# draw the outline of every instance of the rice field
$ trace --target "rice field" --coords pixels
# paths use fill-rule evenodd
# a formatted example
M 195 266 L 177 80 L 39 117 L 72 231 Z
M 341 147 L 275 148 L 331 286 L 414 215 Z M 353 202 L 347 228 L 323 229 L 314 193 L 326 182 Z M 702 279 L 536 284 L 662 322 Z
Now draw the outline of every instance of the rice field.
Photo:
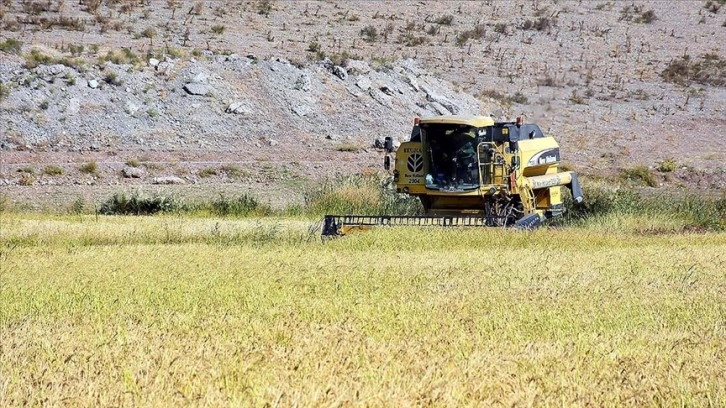
M 530 232 L 495 229 L 384 228 L 322 243 L 316 220 L 303 218 L 204 218 L 191 215 L 123 216 L 72 216 L 0 213 L 0 406 L 176 406 L 180 405 L 243 406 L 439 405 L 456 406 L 726 406 L 726 232 L 685 232 L 667 219 L 610 216 L 585 226 L 540 229 Z

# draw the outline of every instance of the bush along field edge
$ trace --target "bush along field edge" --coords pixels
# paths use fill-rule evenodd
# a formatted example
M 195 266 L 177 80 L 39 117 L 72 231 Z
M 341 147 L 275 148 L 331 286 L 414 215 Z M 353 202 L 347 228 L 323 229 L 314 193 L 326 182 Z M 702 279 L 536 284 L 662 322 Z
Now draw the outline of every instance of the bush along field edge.
M 193 202 L 174 195 L 145 194 L 141 189 L 115 192 L 99 204 L 87 204 L 81 197 L 57 212 L 77 215 L 89 214 L 102 215 L 131 215 L 144 216 L 158 214 L 179 214 L 221 217 L 252 217 L 283 216 L 320 217 L 326 214 L 393 215 L 421 215 L 424 209 L 417 198 L 397 193 L 390 177 L 374 175 L 348 175 L 324 180 L 313 186 L 304 189 L 302 203 L 295 203 L 278 210 L 252 194 L 226 195 L 222 194 L 206 200 Z M 567 210 L 564 216 L 552 220 L 549 225 L 555 227 L 607 227 L 607 223 L 620 222 L 626 218 L 637 224 L 639 220 L 647 220 L 648 228 L 655 232 L 698 232 L 726 230 L 726 193 L 714 196 L 703 196 L 673 191 L 660 193 L 642 192 L 630 186 L 610 182 L 594 181 L 584 185 L 586 201 L 581 205 L 575 204 L 563 188 Z M 0 213 L 23 212 L 22 208 L 13 206 L 7 194 L 0 194 Z

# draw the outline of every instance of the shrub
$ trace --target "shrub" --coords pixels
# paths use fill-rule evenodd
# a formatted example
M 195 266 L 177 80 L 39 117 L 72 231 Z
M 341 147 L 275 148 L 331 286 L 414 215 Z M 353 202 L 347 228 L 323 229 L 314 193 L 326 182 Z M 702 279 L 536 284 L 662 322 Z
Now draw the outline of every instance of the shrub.
M 582 219 L 594 216 L 606 215 L 611 213 L 626 214 L 630 214 L 643 208 L 640 196 L 632 190 L 623 188 L 615 189 L 607 187 L 593 187 L 586 185 L 582 188 L 585 199 L 584 205 L 574 205 L 569 194 L 567 193 L 565 203 L 567 208 L 565 220 Z
M 533 21 L 531 20 L 527 20 L 523 23 L 521 28 L 524 30 L 530 30 L 543 31 L 549 29 L 554 23 L 550 18 L 546 17 L 541 17 Z
M 257 10 L 258 14 L 262 15 L 267 16 L 271 13 L 273 6 L 273 1 L 271 0 L 260 0 L 257 4 Z
M 133 64 L 141 62 L 141 61 L 140 57 L 136 54 L 129 48 L 122 48 L 121 53 L 125 61 L 129 63 Z
M 502 93 L 497 90 L 493 89 L 486 89 L 488 90 L 483 90 L 477 95 L 481 98 L 482 97 L 489 98 L 500 101 L 504 101 L 507 97 Z
M 221 166 L 219 170 L 227 175 L 227 177 L 234 178 L 239 178 L 247 176 L 248 174 L 246 171 L 241 169 L 237 166 L 233 164 L 226 164 Z
M 436 24 L 449 26 L 453 24 L 454 20 L 454 16 L 452 15 L 443 15 L 441 16 L 436 18 L 434 21 Z
M 378 38 L 378 31 L 376 27 L 372 25 L 369 25 L 360 30 L 360 34 L 364 39 L 367 42 L 371 43 L 375 42 Z
M 219 35 L 224 33 L 226 27 L 223 25 L 215 25 L 211 27 L 211 31 L 215 34 L 217 34 Z
M 63 57 L 61 58 L 52 60 L 51 62 L 67 66 L 75 69 L 80 72 L 85 72 L 85 66 L 83 60 L 78 58 Z
M 170 197 L 159 196 L 149 197 L 145 196 L 140 192 L 136 190 L 130 197 L 125 194 L 120 192 L 115 194 L 104 202 L 99 209 L 99 214 L 110 215 L 149 215 L 162 212 L 171 212 L 183 210 L 184 206 L 176 200 Z
M 555 87 L 559 87 L 563 86 L 562 81 L 561 81 L 554 76 L 547 73 L 544 77 L 540 78 L 537 79 L 537 84 L 541 86 Z
M 154 28 L 150 27 L 145 28 L 140 34 L 142 37 L 152 39 L 156 36 L 156 32 Z
M 215 168 L 209 167 L 203 169 L 198 172 L 198 176 L 202 178 L 207 178 L 209 177 L 218 175 L 218 170 Z
M 26 69 L 31 69 L 35 68 L 40 65 L 46 65 L 50 64 L 54 61 L 52 57 L 46 55 L 35 49 L 31 50 L 29 55 L 26 56 L 26 60 L 24 65 Z
M 25 174 L 32 175 L 36 174 L 35 173 L 35 169 L 29 166 L 24 166 L 20 168 L 19 167 L 18 172 Z
M 621 178 L 625 180 L 632 181 L 637 183 L 641 183 L 647 185 L 651 187 L 657 187 L 658 183 L 656 179 L 647 167 L 643 166 L 636 166 L 636 167 L 624 169 L 621 170 Z
M 61 64 L 75 69 L 79 71 L 84 71 L 83 60 L 71 58 L 68 57 L 56 58 L 46 55 L 35 49 L 33 49 L 25 58 L 24 68 L 33 69 L 40 65 Z
M 119 79 L 117 74 L 113 71 L 109 71 L 104 77 L 104 82 L 115 86 L 119 86 L 123 85 L 123 80 Z
M 653 11 L 651 10 L 644 11 L 642 7 L 634 4 L 631 4 L 624 7 L 621 11 L 619 20 L 623 21 L 647 24 L 649 24 L 657 20 L 657 17 Z
M 223 17 L 228 14 L 228 10 L 225 7 L 219 6 L 215 8 L 213 14 L 218 17 Z
M 326 180 L 314 187 L 304 191 L 304 211 L 311 215 L 336 214 L 351 214 L 372 215 L 379 214 L 402 215 L 413 215 L 422 213 L 423 207 L 417 198 L 410 196 L 396 193 L 390 184 L 390 178 L 379 179 L 373 176 L 355 175 Z
M 22 4 L 24 12 L 31 15 L 38 15 L 42 13 L 47 12 L 51 10 L 51 1 L 46 2 L 38 1 L 23 1 Z
M 99 175 L 98 166 L 96 162 L 95 161 L 91 161 L 82 165 L 79 167 L 79 171 L 84 174 L 88 174 L 92 175 L 97 176 Z
M 573 89 L 569 100 L 574 104 L 585 104 L 584 99 L 577 93 L 576 89 Z
M 69 212 L 74 215 L 78 215 L 83 214 L 85 209 L 86 205 L 84 198 L 81 196 L 79 196 L 71 203 L 69 208 Z
M 22 173 L 19 181 L 19 185 L 24 186 L 29 186 L 34 184 L 36 180 L 35 176 L 33 174 L 27 173 Z
M 649 24 L 657 20 L 657 18 L 653 10 L 649 10 L 644 12 L 635 20 L 635 22 L 640 23 Z
M 97 14 L 99 8 L 101 4 L 101 0 L 87 0 L 82 3 L 86 6 L 86 11 L 91 14 Z
M 719 10 L 723 3 L 723 0 L 720 5 L 718 1 L 715 2 L 711 0 L 709 0 L 705 3 L 704 8 L 710 12 L 716 14 Z
M 130 159 L 129 159 L 124 163 L 127 165 L 131 167 L 139 167 L 141 164 L 139 160 L 134 158 Z
M 156 30 L 151 27 L 147 27 L 149 28 L 144 29 L 140 34 L 142 37 L 147 38 L 150 40 L 150 45 L 153 46 L 153 39 L 156 35 Z
M 3 42 L 0 42 L 0 50 L 7 53 L 18 55 L 21 53 L 23 42 L 13 38 L 9 38 Z
M 402 43 L 409 47 L 413 47 L 424 44 L 428 43 L 428 38 L 424 36 L 416 36 L 413 32 L 409 32 L 399 36 L 398 41 L 400 43 Z
M 584 205 L 574 205 L 569 194 L 565 194 L 565 202 L 567 210 L 562 220 L 565 224 L 585 222 L 589 219 L 613 215 L 621 216 L 626 215 L 664 216 L 669 218 L 683 221 L 683 231 L 708 229 L 718 231 L 726 229 L 726 194 L 719 197 L 711 197 L 691 194 L 680 196 L 669 193 L 658 195 L 641 195 L 630 189 L 585 185 L 584 189 L 585 201 Z
M 83 53 L 84 49 L 84 45 L 74 45 L 72 44 L 68 46 L 70 54 L 75 57 L 79 56 Z
M 664 81 L 674 83 L 681 85 L 687 85 L 692 82 L 699 83 L 705 85 L 722 86 L 726 86 L 726 60 L 722 59 L 716 54 L 711 53 L 703 55 L 700 61 L 694 61 L 687 55 L 671 61 L 665 69 L 660 73 Z
M 677 202 L 673 210 L 675 214 L 683 214 L 691 219 L 692 223 L 697 226 L 719 231 L 726 229 L 726 194 L 722 194 L 720 198 L 712 198 L 693 195 L 689 195 Z
M 524 94 L 519 91 L 512 95 L 508 96 L 494 89 L 487 89 L 481 91 L 478 95 L 479 98 L 490 98 L 495 100 L 501 103 L 506 105 L 510 105 L 513 103 L 524 104 L 528 104 L 528 99 Z
M 335 65 L 345 66 L 349 60 L 359 60 L 362 58 L 355 54 L 350 53 L 346 50 L 341 53 L 332 54 L 332 55 L 328 56 Z
M 166 49 L 167 55 L 168 55 L 174 58 L 179 58 L 183 57 L 184 53 L 181 49 L 173 47 L 169 47 Z
M 222 195 L 211 203 L 211 212 L 216 215 L 223 216 L 243 216 L 256 215 L 260 216 L 265 215 L 269 215 L 272 213 L 272 209 L 268 206 L 260 203 L 255 197 L 247 194 L 244 194 L 235 198 L 229 198 Z
M 43 174 L 50 176 L 58 176 L 63 174 L 63 169 L 59 166 L 51 164 L 52 165 L 47 165 L 43 170 Z
M 4 100 L 5 99 L 9 96 L 10 92 L 10 88 L 4 84 L 2 83 L 0 83 L 0 101 Z
M 670 172 L 674 172 L 675 171 L 677 167 L 677 163 L 673 159 L 669 158 L 663 160 L 658 163 L 657 170 L 664 173 Z
M 508 99 L 512 102 L 520 104 L 527 104 L 528 102 L 528 98 L 522 93 L 518 91 Z
M 316 53 L 320 52 L 321 48 L 320 44 L 317 42 L 311 42 L 308 46 L 307 51 Z
M 458 46 L 463 46 L 470 39 L 481 39 L 486 33 L 486 27 L 482 24 L 478 24 L 473 29 L 464 31 L 457 36 L 455 41 Z M 499 23 L 495 27 L 495 32 L 506 34 L 506 25 Z
M 357 152 L 361 150 L 361 148 L 359 145 L 348 143 L 344 143 L 337 146 L 336 145 L 336 150 L 342 152 Z

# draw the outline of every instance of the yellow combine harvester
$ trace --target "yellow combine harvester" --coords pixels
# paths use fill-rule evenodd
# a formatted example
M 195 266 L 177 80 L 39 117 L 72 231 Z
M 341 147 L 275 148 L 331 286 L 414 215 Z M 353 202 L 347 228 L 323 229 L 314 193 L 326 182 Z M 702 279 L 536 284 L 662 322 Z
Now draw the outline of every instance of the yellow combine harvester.
M 584 201 L 576 172 L 559 172 L 560 150 L 554 138 L 545 136 L 536 124 L 522 124 L 520 117 L 516 122 L 496 122 L 488 116 L 440 116 L 415 120 L 411 138 L 394 151 L 391 138 L 386 138 L 384 167 L 391 172 L 398 192 L 418 197 L 425 208 L 425 216 L 389 216 L 327 215 L 324 221 L 323 236 L 344 235 L 352 231 L 382 225 L 500 226 L 512 226 L 522 228 L 535 228 L 545 220 L 563 214 L 565 210 L 560 190 L 562 186 L 569 188 L 576 203 Z M 395 152 L 395 163 L 392 170 L 391 162 Z

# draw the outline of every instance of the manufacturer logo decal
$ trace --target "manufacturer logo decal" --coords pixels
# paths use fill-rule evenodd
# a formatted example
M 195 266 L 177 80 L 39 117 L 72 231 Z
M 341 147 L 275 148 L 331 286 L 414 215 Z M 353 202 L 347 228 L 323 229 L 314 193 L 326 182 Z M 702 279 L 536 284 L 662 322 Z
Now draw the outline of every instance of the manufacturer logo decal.
M 414 153 L 409 156 L 407 162 L 407 169 L 414 173 L 419 173 L 423 168 L 423 159 L 422 155 L 418 153 Z
M 559 148 L 552 148 L 545 150 L 541 151 L 534 155 L 528 162 L 528 166 L 535 166 L 539 165 L 548 164 L 560 161 L 560 152 Z

